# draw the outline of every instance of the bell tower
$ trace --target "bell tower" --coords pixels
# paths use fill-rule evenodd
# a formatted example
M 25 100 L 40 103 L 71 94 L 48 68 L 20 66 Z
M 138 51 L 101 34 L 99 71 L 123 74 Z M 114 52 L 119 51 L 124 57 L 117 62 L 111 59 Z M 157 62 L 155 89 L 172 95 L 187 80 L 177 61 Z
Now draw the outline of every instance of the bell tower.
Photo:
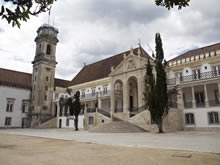
M 58 31 L 59 30 L 47 24 L 43 24 L 42 26 L 38 28 L 37 33 L 37 37 L 35 38 L 36 46 L 36 50 L 34 59 L 32 63 L 33 64 L 32 81 L 32 97 L 31 95 L 32 101 L 32 127 L 34 127 L 52 116 L 52 100 L 54 88 L 55 71 L 56 63 L 57 65 L 56 58 L 56 46 L 58 42 L 59 42 L 57 37 Z

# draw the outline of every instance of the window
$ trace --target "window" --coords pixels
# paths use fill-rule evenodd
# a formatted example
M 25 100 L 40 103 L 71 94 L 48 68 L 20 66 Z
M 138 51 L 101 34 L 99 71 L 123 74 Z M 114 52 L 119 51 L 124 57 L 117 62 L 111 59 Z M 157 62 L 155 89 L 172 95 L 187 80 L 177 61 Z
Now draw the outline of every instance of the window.
M 55 98 L 58 98 L 59 94 L 60 93 L 55 93 Z
M 197 80 L 201 78 L 200 71 L 198 68 L 197 70 L 193 70 L 193 79 L 196 80 Z
M 29 110 L 29 104 L 31 103 L 26 100 L 23 100 L 22 103 L 22 113 L 27 113 Z
M 13 112 L 13 108 L 14 100 L 16 99 L 7 99 L 6 112 Z
M 47 95 L 45 95 L 45 101 L 47 101 Z
M 85 98 L 85 90 L 82 90 L 82 92 L 81 97 L 84 98 Z
M 45 86 L 45 90 L 47 91 L 48 90 L 48 86 Z
M 104 95 L 107 94 L 107 86 L 104 86 L 103 89 L 103 93 Z
M 220 74 L 220 66 L 214 66 L 213 68 L 213 72 L 214 76 L 219 76 Z
M 50 80 L 49 79 L 48 75 L 47 77 L 46 75 L 46 81 Z
M 46 68 L 46 69 L 49 73 L 50 69 L 50 68 Z
M 218 112 L 209 112 L 208 115 L 209 120 L 209 124 L 219 124 L 219 119 Z
M 36 75 L 34 79 L 36 82 Z
M 192 113 L 189 113 L 185 114 L 185 124 L 190 125 L 190 124 L 194 124 L 194 114 Z
M 196 104 L 204 104 L 205 103 L 204 100 L 204 93 L 202 92 L 196 92 L 195 95 Z
M 94 119 L 94 118 L 90 116 L 89 119 L 89 125 L 93 125 Z
M 96 92 L 95 93 L 96 89 L 94 87 L 92 90 L 92 96 L 95 96 Z
M 69 126 L 69 118 L 67 118 L 66 121 L 66 126 Z
M 12 118 L 10 117 L 6 117 L 5 120 L 5 126 L 11 126 L 11 122 Z
M 218 103 L 219 103 L 219 91 L 218 90 L 214 90 L 215 102 Z
M 51 54 L 51 45 L 47 45 L 46 54 L 49 55 Z

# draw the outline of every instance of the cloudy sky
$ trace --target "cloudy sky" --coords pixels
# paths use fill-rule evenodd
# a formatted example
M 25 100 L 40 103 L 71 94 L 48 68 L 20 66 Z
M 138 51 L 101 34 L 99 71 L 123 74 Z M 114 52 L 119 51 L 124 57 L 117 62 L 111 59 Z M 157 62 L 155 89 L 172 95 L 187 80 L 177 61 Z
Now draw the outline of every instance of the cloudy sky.
M 83 67 L 84 63 L 88 64 L 122 52 L 128 50 L 132 47 L 135 48 L 138 44 L 138 39 L 140 39 L 142 45 L 148 53 L 149 51 L 148 44 L 154 49 L 154 37 L 156 32 L 160 32 L 162 37 L 164 50 L 166 59 L 170 59 L 186 51 L 215 43 L 220 42 L 220 33 L 219 29 L 220 25 L 220 6 L 217 0 L 192 0 L 190 6 L 181 10 L 173 9 L 169 11 L 163 7 L 158 7 L 154 4 L 154 0 L 59 0 L 53 6 L 51 14 L 50 25 L 54 24 L 59 30 L 59 42 L 57 46 L 57 53 L 56 55 L 58 63 L 56 70 L 56 77 L 71 80 L 79 71 Z M 33 17 L 26 23 L 22 23 L 21 29 L 13 28 L 4 20 L 0 20 L 0 68 L 4 68 L 31 73 L 32 71 L 32 66 L 31 62 L 34 58 L 35 52 L 35 44 L 34 40 L 36 35 L 37 28 L 44 23 L 48 23 L 48 12 L 37 17 Z

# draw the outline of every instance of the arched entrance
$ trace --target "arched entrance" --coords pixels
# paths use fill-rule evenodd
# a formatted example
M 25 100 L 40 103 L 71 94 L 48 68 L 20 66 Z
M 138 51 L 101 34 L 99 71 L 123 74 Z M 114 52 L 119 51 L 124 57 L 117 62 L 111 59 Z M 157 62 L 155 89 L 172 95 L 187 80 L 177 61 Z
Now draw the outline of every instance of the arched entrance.
M 128 103 L 129 109 L 130 113 L 131 112 L 135 111 L 138 107 L 138 87 L 137 78 L 133 76 L 134 77 L 130 77 L 128 80 L 128 90 L 129 90 L 128 94 L 129 98 L 128 97 L 129 101 L 129 105 Z
M 115 108 L 114 112 L 116 113 L 123 112 L 123 84 L 121 80 L 117 80 L 114 85 L 114 93 L 115 97 L 113 98 L 115 98 L 114 103 L 115 101 Z

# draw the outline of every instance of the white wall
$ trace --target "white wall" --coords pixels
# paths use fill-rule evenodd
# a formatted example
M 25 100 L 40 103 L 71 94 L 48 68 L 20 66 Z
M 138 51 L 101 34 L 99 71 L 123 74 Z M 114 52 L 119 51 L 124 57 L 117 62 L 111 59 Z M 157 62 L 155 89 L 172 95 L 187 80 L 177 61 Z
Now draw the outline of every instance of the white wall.
M 59 127 L 59 120 L 62 120 L 62 124 L 61 127 L 64 128 L 75 128 L 74 125 L 74 120 L 73 119 L 69 120 L 69 126 L 66 125 L 67 121 L 66 123 L 67 119 L 67 117 L 63 116 L 59 117 L 58 116 L 57 125 L 58 129 Z M 78 126 L 79 130 L 80 128 L 84 128 L 83 122 L 84 118 L 84 115 L 79 115 L 78 122 Z
M 220 119 L 220 107 L 210 107 L 208 108 L 202 108 L 188 109 L 184 109 L 184 124 L 185 122 L 185 114 L 188 113 L 193 113 L 194 115 L 194 120 L 195 124 L 193 125 L 185 125 L 186 129 L 188 127 L 207 128 L 207 127 L 210 128 L 219 127 L 220 129 L 220 124 L 209 124 L 208 115 L 209 112 L 218 112 L 219 116 Z
M 5 117 L 12 117 L 11 126 L 9 127 L 22 127 L 22 118 L 26 117 L 26 113 L 22 113 L 22 100 L 29 100 L 30 98 L 30 90 L 24 89 L 15 88 L 3 86 L 0 86 L 0 127 L 5 127 Z M 15 99 L 15 101 L 13 107 L 13 112 L 6 112 L 7 100 L 7 98 L 11 98 Z

